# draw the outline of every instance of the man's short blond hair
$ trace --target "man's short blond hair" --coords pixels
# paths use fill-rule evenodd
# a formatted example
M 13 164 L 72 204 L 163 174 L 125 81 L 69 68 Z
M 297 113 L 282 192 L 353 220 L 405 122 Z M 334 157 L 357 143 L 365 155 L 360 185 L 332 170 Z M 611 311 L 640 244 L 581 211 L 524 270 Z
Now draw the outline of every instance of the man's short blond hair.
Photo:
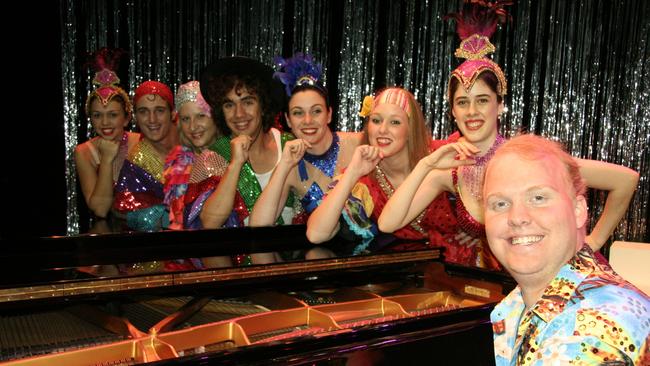
M 584 180 L 580 174 L 579 167 L 576 161 L 571 155 L 567 153 L 563 146 L 557 142 L 532 134 L 521 134 L 509 140 L 498 148 L 494 156 L 488 164 L 488 170 L 491 163 L 500 156 L 510 153 L 516 154 L 527 160 L 539 160 L 549 157 L 555 157 L 564 166 L 566 174 L 565 176 L 573 188 L 576 196 L 585 195 L 586 189 L 586 185 Z

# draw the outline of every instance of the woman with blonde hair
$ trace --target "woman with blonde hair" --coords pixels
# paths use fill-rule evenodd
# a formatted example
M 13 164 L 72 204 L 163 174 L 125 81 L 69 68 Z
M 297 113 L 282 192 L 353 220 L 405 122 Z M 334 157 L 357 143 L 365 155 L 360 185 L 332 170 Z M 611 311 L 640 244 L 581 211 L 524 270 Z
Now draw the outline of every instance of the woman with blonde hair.
M 332 184 L 332 188 L 318 208 L 310 216 L 307 227 L 307 236 L 312 243 L 321 243 L 330 239 L 338 232 L 340 226 L 339 219 L 355 234 L 361 238 L 361 242 L 352 249 L 352 254 L 359 254 L 371 251 L 369 245 L 372 239 L 379 234 L 376 223 L 386 203 L 396 188 L 400 186 L 420 159 L 426 156 L 434 147 L 425 123 L 421 108 L 411 93 L 401 88 L 391 87 L 383 90 L 374 97 L 366 97 L 360 115 L 366 118 L 364 129 L 364 144 L 356 148 L 350 163 L 343 174 L 337 177 Z M 429 245 L 441 245 L 443 241 L 453 241 L 456 233 L 456 225 L 446 197 L 442 197 L 426 207 L 404 227 L 394 233 L 395 237 L 402 239 L 429 239 Z M 469 162 L 457 160 L 440 161 L 442 167 L 463 165 Z M 439 155 L 450 149 L 455 151 L 456 143 L 441 146 L 434 154 Z M 328 255 L 324 253 L 319 253 L 314 256 Z

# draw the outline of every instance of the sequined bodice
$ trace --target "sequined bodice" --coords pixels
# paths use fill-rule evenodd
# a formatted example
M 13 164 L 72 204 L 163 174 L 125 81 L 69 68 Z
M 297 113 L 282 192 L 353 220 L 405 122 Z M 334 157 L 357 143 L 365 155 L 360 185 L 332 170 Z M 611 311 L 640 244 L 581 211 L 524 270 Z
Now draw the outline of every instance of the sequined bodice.
M 309 214 L 315 210 L 319 202 L 323 199 L 324 193 L 320 186 L 314 181 L 307 191 L 307 192 L 300 200 L 301 204 L 305 211 Z
M 453 169 L 452 172 L 454 191 L 456 198 L 456 214 L 459 226 L 467 233 L 477 238 L 485 237 L 485 226 L 474 218 L 467 210 L 462 200 L 459 192 L 458 179 L 458 173 L 457 169 Z

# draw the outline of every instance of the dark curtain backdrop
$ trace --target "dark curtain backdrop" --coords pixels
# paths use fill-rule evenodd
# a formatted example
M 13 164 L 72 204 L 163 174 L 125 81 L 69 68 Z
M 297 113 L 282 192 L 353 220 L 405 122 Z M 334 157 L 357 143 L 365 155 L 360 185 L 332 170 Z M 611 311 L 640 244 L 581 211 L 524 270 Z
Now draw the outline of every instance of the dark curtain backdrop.
M 361 128 L 357 112 L 364 96 L 385 85 L 401 85 L 412 91 L 421 103 L 436 138 L 444 138 L 455 129 L 446 117 L 445 91 L 449 72 L 460 62 L 452 55 L 459 42 L 452 25 L 442 19 L 445 14 L 459 9 L 459 1 L 435 0 L 406 2 L 363 0 L 326 1 L 322 0 L 128 1 L 88 1 L 60 0 L 58 9 L 47 16 L 46 26 L 54 26 L 47 38 L 58 38 L 59 49 L 51 56 L 61 64 L 49 68 L 59 71 L 62 109 L 49 108 L 60 113 L 47 118 L 61 121 L 56 130 L 58 145 L 51 149 L 61 176 L 65 176 L 64 207 L 60 214 L 67 221 L 61 231 L 73 234 L 84 228 L 87 219 L 78 189 L 72 155 L 74 146 L 90 137 L 92 132 L 83 111 L 84 100 L 91 88 L 92 75 L 83 68 L 87 55 L 100 47 L 122 47 L 129 54 L 120 76 L 125 89 L 131 93 L 140 81 L 155 79 L 168 83 L 174 90 L 182 83 L 197 78 L 202 66 L 219 57 L 237 55 L 250 56 L 271 65 L 274 54 L 288 56 L 297 51 L 313 54 L 326 69 L 326 82 L 333 100 L 337 125 L 341 130 L 355 131 Z M 499 29 L 493 40 L 497 48 L 494 58 L 503 67 L 508 78 L 507 113 L 501 124 L 502 133 L 510 137 L 518 131 L 529 131 L 562 141 L 574 156 L 608 161 L 632 167 L 642 175 L 639 188 L 626 217 L 618 228 L 614 238 L 635 241 L 649 241 L 648 226 L 650 107 L 650 3 L 643 0 L 520 0 L 510 9 L 512 21 Z M 590 200 L 594 217 L 599 213 L 605 196 L 591 193 Z

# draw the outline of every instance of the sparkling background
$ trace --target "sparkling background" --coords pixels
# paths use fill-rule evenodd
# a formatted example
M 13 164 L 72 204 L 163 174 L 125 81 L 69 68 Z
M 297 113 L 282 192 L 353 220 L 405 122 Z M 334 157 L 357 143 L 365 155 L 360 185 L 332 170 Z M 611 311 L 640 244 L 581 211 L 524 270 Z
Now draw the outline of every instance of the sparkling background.
M 76 234 L 85 218 L 81 215 L 72 153 L 75 146 L 90 137 L 91 129 L 83 112 L 83 103 L 91 88 L 92 75 L 83 68 L 87 54 L 103 46 L 124 48 L 130 54 L 121 82 L 128 92 L 149 78 L 167 82 L 174 90 L 182 83 L 197 78 L 201 68 L 219 56 L 244 55 L 271 64 L 274 55 L 289 56 L 297 51 L 311 53 L 323 64 L 339 129 L 356 132 L 362 125 L 357 113 L 363 97 L 386 85 L 401 85 L 412 91 L 421 103 L 436 138 L 444 138 L 454 130 L 448 119 L 445 97 L 448 74 L 459 63 L 452 54 L 459 43 L 451 24 L 441 19 L 446 14 L 459 9 L 459 2 L 443 0 L 399 1 L 352 0 L 334 1 L 315 0 L 297 1 L 286 0 L 156 1 L 82 1 L 64 0 L 60 2 L 64 128 L 65 132 L 68 234 Z M 602 160 L 627 166 L 642 174 L 638 190 L 627 214 L 615 233 L 615 239 L 650 241 L 648 230 L 650 107 L 650 3 L 642 0 L 546 0 L 542 1 L 520 0 L 509 9 L 513 20 L 499 29 L 493 40 L 497 48 L 494 58 L 503 68 L 508 78 L 507 113 L 501 123 L 502 134 L 511 136 L 518 131 L 529 131 L 563 141 L 574 156 Z M 605 195 L 591 193 L 592 207 L 601 207 Z M 601 211 L 592 209 L 595 217 Z

